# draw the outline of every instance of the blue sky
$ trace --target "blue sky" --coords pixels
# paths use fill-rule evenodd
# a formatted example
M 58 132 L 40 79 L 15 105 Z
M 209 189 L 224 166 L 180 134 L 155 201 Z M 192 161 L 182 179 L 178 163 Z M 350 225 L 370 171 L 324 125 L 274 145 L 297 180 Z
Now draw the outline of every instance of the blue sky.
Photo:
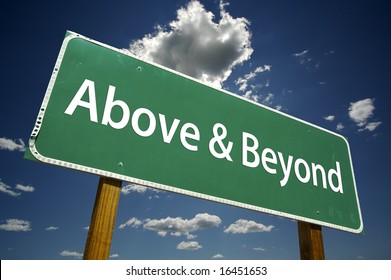
M 201 79 L 206 77 L 183 64 L 177 64 L 161 55 L 174 48 L 178 58 L 189 58 L 194 53 L 212 51 L 213 43 L 205 51 L 197 41 L 217 32 L 224 37 L 223 24 L 230 35 L 227 42 L 233 46 L 242 45 L 241 51 L 223 57 L 224 62 L 212 60 L 197 67 L 209 75 L 206 81 L 255 101 L 343 135 L 349 139 L 364 224 L 364 234 L 357 235 L 323 227 L 326 259 L 391 259 L 389 186 L 388 173 L 390 153 L 389 113 L 390 93 L 391 5 L 386 1 L 328 1 L 320 3 L 313 1 L 230 1 L 228 6 L 215 1 L 197 1 L 198 13 L 193 13 L 188 1 L 70 1 L 63 2 L 31 3 L 7 2 L 1 10 L 2 26 L 1 108 L 0 141 L 0 259 L 78 259 L 83 252 L 98 182 L 98 176 L 24 160 L 23 153 L 39 109 L 66 30 L 71 30 L 117 48 L 128 48 L 145 58 L 170 66 Z M 111 252 L 112 259 L 299 259 L 299 251 L 296 221 L 171 193 L 130 186 L 124 182 L 117 217 Z M 183 41 L 190 46 L 191 52 L 179 47 Z M 194 18 L 199 18 L 202 28 L 195 28 Z M 181 35 L 176 34 L 174 28 L 190 31 Z M 199 61 L 190 61 L 192 66 Z

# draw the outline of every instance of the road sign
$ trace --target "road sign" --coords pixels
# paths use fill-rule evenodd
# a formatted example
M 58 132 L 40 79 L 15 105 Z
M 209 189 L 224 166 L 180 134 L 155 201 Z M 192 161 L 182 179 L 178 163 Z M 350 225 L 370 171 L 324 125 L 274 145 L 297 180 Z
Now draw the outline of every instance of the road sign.
M 135 58 L 125 50 L 120 50 L 71 32 L 65 38 L 31 137 L 26 157 L 43 162 L 114 178 L 156 188 L 237 206 L 356 233 L 361 232 L 363 227 L 348 142 L 342 136 L 220 89 L 213 88 L 196 80 L 161 66 Z

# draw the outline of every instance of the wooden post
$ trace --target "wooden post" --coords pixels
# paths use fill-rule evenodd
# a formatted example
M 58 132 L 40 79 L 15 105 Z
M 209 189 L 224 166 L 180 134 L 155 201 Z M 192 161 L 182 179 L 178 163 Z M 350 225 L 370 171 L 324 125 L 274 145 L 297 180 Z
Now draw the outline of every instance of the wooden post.
M 110 250 L 119 200 L 122 181 L 104 177 L 100 177 L 99 183 L 92 215 L 87 239 L 83 259 L 88 260 L 107 260 L 110 254 Z
M 324 260 L 325 258 L 323 240 L 322 234 L 322 230 L 321 226 L 305 222 L 298 221 L 299 247 L 300 245 L 300 256 L 302 260 Z

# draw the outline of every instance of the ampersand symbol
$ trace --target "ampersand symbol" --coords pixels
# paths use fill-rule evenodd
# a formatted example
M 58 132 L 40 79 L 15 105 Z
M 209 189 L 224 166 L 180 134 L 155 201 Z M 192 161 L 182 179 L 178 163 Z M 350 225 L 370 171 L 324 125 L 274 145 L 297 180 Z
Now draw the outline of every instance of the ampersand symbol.
M 232 151 L 233 144 L 230 140 L 226 148 L 224 144 L 222 141 L 227 135 L 227 130 L 223 124 L 217 123 L 213 126 L 213 133 L 214 137 L 210 140 L 209 145 L 209 150 L 213 156 L 220 159 L 225 158 L 229 161 L 233 161 L 230 155 L 231 149 Z M 216 152 L 215 147 L 216 141 L 222 153 Z M 220 135 L 219 132 L 219 128 L 222 132 Z

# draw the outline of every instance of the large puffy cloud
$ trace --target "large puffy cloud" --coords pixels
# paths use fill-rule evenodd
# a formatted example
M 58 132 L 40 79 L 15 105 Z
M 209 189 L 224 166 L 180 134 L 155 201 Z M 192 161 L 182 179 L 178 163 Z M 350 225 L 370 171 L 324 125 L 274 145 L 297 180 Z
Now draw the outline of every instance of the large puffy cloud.
M 169 28 L 157 27 L 155 34 L 148 34 L 143 38 L 133 42 L 130 46 L 130 52 L 140 57 L 163 65 L 167 67 L 186 74 L 218 87 L 229 77 L 234 67 L 250 59 L 253 50 L 251 46 L 251 34 L 249 30 L 249 21 L 245 18 L 233 18 L 225 9 L 226 4 L 220 1 L 220 20 L 214 21 L 215 17 L 213 13 L 206 11 L 203 5 L 199 1 L 193 0 L 185 7 L 180 8 L 177 12 L 177 19 L 169 23 Z

